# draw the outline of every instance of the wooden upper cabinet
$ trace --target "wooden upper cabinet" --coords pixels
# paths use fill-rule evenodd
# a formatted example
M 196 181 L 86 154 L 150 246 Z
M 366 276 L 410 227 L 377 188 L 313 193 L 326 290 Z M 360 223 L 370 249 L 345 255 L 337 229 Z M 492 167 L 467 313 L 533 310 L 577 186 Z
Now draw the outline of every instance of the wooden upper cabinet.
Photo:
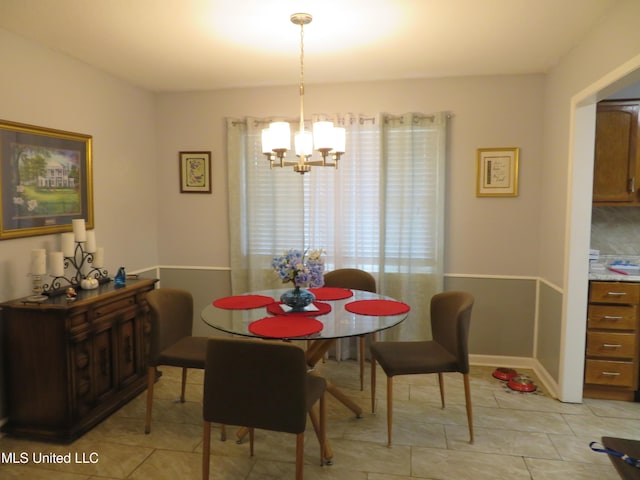
M 638 139 L 640 135 L 639 113 L 640 109 L 640 99 L 625 101 L 604 101 L 599 103 L 597 107 L 594 168 L 593 203 L 602 205 L 631 204 L 640 204 L 640 194 L 638 190 L 640 186 L 640 161 L 638 145 Z

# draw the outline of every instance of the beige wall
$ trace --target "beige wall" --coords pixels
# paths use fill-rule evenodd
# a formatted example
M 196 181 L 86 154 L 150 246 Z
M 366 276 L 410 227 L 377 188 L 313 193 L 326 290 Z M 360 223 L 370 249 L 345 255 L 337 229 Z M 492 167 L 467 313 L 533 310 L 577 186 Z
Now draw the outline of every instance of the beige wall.
M 540 183 L 543 77 L 539 75 L 518 76 L 457 78 L 331 85 L 311 85 L 306 88 L 305 107 L 308 112 L 320 113 L 349 112 L 365 113 L 418 111 L 427 113 L 445 110 L 452 113 L 447 171 L 447 206 L 445 271 L 455 273 L 510 275 L 538 275 L 538 205 Z M 275 88 L 238 89 L 182 94 L 164 94 L 158 96 L 158 153 L 160 184 L 160 255 L 163 265 L 183 265 L 229 266 L 226 192 L 225 117 L 281 115 L 295 117 L 298 106 L 296 87 Z M 476 149 L 482 147 L 505 147 L 521 147 L 520 196 L 513 198 L 479 198 L 475 197 Z M 213 152 L 213 195 L 180 195 L 177 183 L 177 152 L 185 149 L 205 149 Z M 346 155 L 344 161 L 362 161 Z
M 0 119 L 93 135 L 93 149 L 95 224 L 98 244 L 105 248 L 105 260 L 108 270 L 115 273 L 120 265 L 132 270 L 156 264 L 158 259 L 156 243 L 158 210 L 156 204 L 157 197 L 155 115 L 154 98 L 152 94 L 135 88 L 75 61 L 0 30 L 0 61 L 4 72 L 0 77 Z M 29 253 L 32 248 L 45 248 L 60 251 L 59 234 L 0 241 L 0 301 L 28 295 L 30 286 L 28 277 Z

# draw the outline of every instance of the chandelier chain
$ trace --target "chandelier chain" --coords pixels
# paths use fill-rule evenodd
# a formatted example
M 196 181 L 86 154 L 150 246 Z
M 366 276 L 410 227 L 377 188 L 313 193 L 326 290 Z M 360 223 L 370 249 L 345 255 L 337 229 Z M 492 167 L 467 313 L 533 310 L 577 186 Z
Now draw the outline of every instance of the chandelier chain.
M 300 131 L 304 131 L 304 24 L 302 21 L 300 24 L 300 76 L 299 83 L 300 105 Z

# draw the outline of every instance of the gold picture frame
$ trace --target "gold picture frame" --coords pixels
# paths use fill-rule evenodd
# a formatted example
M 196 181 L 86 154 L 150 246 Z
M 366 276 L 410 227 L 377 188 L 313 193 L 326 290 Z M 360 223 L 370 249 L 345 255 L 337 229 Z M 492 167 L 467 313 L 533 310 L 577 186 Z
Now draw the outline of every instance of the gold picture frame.
M 180 193 L 211 193 L 211 152 L 207 151 L 181 151 L 179 154 L 180 180 Z
M 481 197 L 497 197 L 518 196 L 518 188 L 519 148 L 515 147 L 506 147 L 504 148 L 481 148 L 477 149 L 477 163 L 476 196 Z
M 88 228 L 93 228 L 94 221 L 93 204 L 92 155 L 92 137 L 88 135 L 0 120 L 0 240 L 72 231 L 72 219 L 84 219 Z

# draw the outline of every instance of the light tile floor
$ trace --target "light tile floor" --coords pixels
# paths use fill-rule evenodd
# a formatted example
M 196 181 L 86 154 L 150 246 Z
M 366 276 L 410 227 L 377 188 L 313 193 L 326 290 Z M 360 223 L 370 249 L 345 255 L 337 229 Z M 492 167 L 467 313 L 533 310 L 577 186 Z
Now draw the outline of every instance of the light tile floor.
M 386 447 L 386 378 L 380 369 L 378 376 L 378 414 L 370 413 L 370 388 L 360 392 L 356 362 L 329 360 L 319 366 L 319 370 L 356 400 L 365 410 L 360 420 L 330 396 L 328 403 L 328 433 L 335 456 L 333 465 L 320 467 L 319 450 L 309 421 L 305 453 L 305 479 L 310 480 L 402 480 L 417 479 L 450 480 L 528 479 L 539 480 L 613 480 L 619 478 L 606 455 L 592 452 L 587 445 L 606 436 L 640 439 L 640 403 L 587 400 L 582 404 L 564 404 L 551 398 L 540 389 L 538 393 L 514 393 L 491 375 L 493 367 L 472 367 L 471 383 L 475 425 L 475 443 L 469 444 L 461 376 L 456 374 L 446 375 L 447 408 L 440 409 L 436 376 L 404 376 L 395 379 L 394 446 Z M 4 437 L 0 439 L 0 452 L 27 453 L 70 453 L 72 461 L 66 464 L 0 464 L 0 479 L 14 479 L 81 480 L 85 479 L 184 480 L 201 478 L 201 458 L 202 432 L 201 417 L 202 371 L 190 371 L 186 404 L 174 402 L 179 392 L 179 373 L 177 369 L 166 368 L 157 385 L 151 434 L 144 435 L 144 393 L 69 446 L 49 444 Z M 230 440 L 219 441 L 219 428 L 214 427 L 212 435 L 211 479 L 260 480 L 293 478 L 295 442 L 293 435 L 256 431 L 255 457 L 249 456 L 247 443 L 235 443 L 235 428 L 229 428 Z M 257 401 L 249 398 L 238 401 Z

